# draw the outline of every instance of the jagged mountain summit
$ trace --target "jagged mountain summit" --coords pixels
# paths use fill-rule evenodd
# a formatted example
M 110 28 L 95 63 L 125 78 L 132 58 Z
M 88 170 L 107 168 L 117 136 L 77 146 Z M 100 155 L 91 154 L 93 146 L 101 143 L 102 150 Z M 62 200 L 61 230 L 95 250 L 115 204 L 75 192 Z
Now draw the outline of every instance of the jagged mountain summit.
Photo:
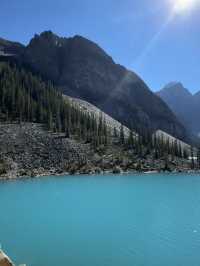
M 180 121 L 184 124 L 187 129 L 194 134 L 197 135 L 200 133 L 200 123 L 199 119 L 200 105 L 200 92 L 197 93 L 193 95 L 182 84 L 178 82 L 172 82 L 167 85 L 161 90 L 157 93 L 168 105 L 176 115 Z
M 192 101 L 193 97 L 193 96 L 188 89 L 184 87 L 182 83 L 178 82 L 171 82 L 168 84 L 162 89 L 158 92 L 156 93 L 160 96 L 165 97 L 166 100 L 167 98 L 170 102 L 174 100 L 174 102 L 176 101 L 178 97 L 181 97 L 181 100 L 183 100 L 185 105 Z M 173 96 L 174 98 L 171 97 Z
M 47 79 L 52 80 L 54 83 L 64 94 L 85 100 L 93 104 L 115 119 L 127 126 L 135 129 L 142 128 L 160 129 L 181 139 L 187 139 L 187 133 L 184 127 L 164 102 L 148 88 L 144 81 L 133 72 L 114 62 L 112 58 L 96 44 L 80 36 L 76 36 L 72 38 L 62 38 L 48 31 L 35 36 L 26 47 L 20 47 L 20 51 L 15 51 L 19 62 L 27 66 Z

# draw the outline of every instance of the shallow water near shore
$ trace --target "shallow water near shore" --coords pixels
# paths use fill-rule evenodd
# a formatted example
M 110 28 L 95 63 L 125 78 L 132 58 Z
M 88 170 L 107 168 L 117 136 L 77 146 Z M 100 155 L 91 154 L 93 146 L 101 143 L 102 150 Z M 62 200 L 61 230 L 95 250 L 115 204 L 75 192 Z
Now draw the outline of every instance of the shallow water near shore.
M 29 266 L 53 266 L 58 265 L 81 266 L 162 266 L 169 266 L 174 265 L 179 266 L 199 266 L 200 254 L 200 175 L 175 174 L 171 175 L 156 174 L 154 175 L 129 175 L 79 176 L 43 177 L 35 179 L 4 181 L 0 181 L 0 204 L 1 208 L 0 221 L 0 241 L 4 250 L 16 264 L 25 263 Z

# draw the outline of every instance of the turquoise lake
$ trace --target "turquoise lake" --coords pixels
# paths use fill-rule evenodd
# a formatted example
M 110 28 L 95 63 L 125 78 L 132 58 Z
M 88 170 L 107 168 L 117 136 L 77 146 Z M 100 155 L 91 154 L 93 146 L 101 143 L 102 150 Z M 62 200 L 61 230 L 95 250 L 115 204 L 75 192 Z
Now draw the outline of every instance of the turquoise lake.
M 158 175 L 83 176 L 75 177 L 49 177 L 16 181 L 0 181 L 0 242 L 4 250 L 16 264 L 24 263 L 28 266 L 133 266 L 200 266 L 200 175 Z

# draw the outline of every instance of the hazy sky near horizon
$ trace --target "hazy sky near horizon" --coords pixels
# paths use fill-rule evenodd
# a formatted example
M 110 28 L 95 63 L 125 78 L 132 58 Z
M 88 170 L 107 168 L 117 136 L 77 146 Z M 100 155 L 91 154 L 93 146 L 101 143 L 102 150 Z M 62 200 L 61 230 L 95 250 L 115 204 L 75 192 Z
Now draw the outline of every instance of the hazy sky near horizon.
M 6 0 L 1 0 L 0 5 L 0 37 L 16 41 L 27 44 L 35 33 L 39 33 L 45 30 L 51 30 L 59 35 L 68 37 L 75 35 L 81 35 L 94 41 L 100 45 L 114 60 L 139 74 L 152 90 L 158 90 L 171 81 L 179 81 L 193 93 L 200 89 L 200 5 L 197 5 L 193 10 L 177 13 L 172 15 L 172 1 L 181 1 L 179 0 L 76 0 L 16 0 L 12 1 Z

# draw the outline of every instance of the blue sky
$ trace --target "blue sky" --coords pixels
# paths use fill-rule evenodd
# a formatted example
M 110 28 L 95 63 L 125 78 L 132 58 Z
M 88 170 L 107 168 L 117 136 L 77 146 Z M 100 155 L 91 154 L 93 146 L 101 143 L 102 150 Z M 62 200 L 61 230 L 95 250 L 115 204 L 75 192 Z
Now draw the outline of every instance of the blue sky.
M 111 55 L 116 62 L 124 65 L 135 72 L 140 75 L 152 90 L 158 90 L 163 87 L 166 83 L 173 81 L 180 81 L 192 92 L 200 91 L 200 9 L 198 6 L 190 12 L 176 14 L 172 17 L 172 6 L 171 1 L 178 1 L 176 0 L 102 0 L 100 1 L 92 0 L 1 0 L 0 7 L 0 36 L 4 38 L 21 42 L 27 44 L 35 33 L 39 33 L 45 30 L 51 30 L 59 35 L 65 36 L 82 35 L 96 42 Z

